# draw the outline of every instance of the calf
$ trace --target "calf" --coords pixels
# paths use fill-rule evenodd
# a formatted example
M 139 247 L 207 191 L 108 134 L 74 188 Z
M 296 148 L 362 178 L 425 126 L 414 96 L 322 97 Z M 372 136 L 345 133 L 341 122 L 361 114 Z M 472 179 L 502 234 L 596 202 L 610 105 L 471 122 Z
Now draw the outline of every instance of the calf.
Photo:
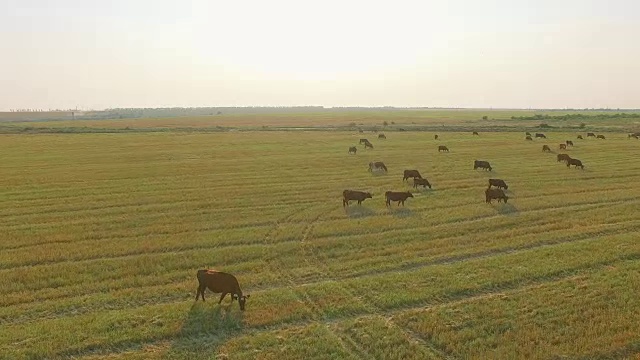
M 474 163 L 474 170 L 481 168 L 490 171 L 492 170 L 492 167 L 491 167 L 489 162 L 487 161 L 481 161 L 475 160 Z
M 566 145 L 569 146 L 574 146 L 573 142 L 570 140 L 566 140 Z
M 557 157 L 557 162 L 565 161 L 565 162 L 570 159 L 570 156 L 567 154 L 558 154 Z
M 498 201 L 499 202 L 504 201 L 505 205 L 506 204 L 508 200 L 508 196 L 505 194 L 503 190 L 499 189 L 486 189 L 485 192 L 485 199 L 486 203 L 491 203 L 492 199 L 497 199 Z
M 344 190 L 343 193 L 343 207 L 347 206 L 349 205 L 349 201 L 354 200 L 358 202 L 358 205 L 362 205 L 361 204 L 364 200 L 368 198 L 372 198 L 372 197 L 371 193 L 367 192 L 348 190 Z
M 576 159 L 569 158 L 567 161 L 567 167 L 569 167 L 572 165 L 574 165 L 576 169 L 579 167 L 582 169 L 584 169 L 584 166 L 580 160 Z
M 354 145 L 353 147 L 349 147 L 348 153 L 351 154 L 356 154 L 357 150 L 357 149 Z
M 546 136 L 542 133 L 536 133 L 535 136 L 537 138 L 545 138 L 546 140 Z
M 423 188 L 428 186 L 431 190 L 431 185 L 428 181 L 427 179 L 421 178 L 414 178 L 413 188 L 417 188 L 419 186 L 423 186 Z
M 551 152 L 551 150 L 549 146 L 547 145 L 543 145 L 542 150 L 544 152 Z
M 603 135 L 597 135 L 597 137 L 595 138 L 600 139 L 605 139 L 605 136 Z
M 384 163 L 379 161 L 375 161 L 377 162 L 370 162 L 369 165 L 369 170 L 367 171 L 371 172 L 375 170 L 384 170 L 386 173 L 388 170 Z
M 449 152 L 449 149 L 445 146 L 440 145 L 438 148 L 439 153 L 440 152 L 444 151 Z
M 404 170 L 403 175 L 403 181 L 407 180 L 409 178 L 422 178 L 422 177 L 418 170 Z
M 531 136 L 529 135 L 528 134 L 525 138 L 525 140 L 532 141 L 533 140 Z
M 577 135 L 577 139 L 583 139 L 583 136 L 581 135 Z
M 434 137 L 435 140 L 438 140 L 438 136 L 437 133 Z
M 410 198 L 414 198 L 411 192 L 397 192 L 387 191 L 385 194 L 386 202 L 386 206 L 390 206 L 391 201 L 395 201 L 398 202 L 398 207 L 402 203 L 403 207 L 407 198 L 412 197 Z
M 199 285 L 197 290 L 196 299 L 201 295 L 203 301 L 205 301 L 204 293 L 207 288 L 214 293 L 222 293 L 219 300 L 219 305 L 227 294 L 232 294 L 231 302 L 237 299 L 241 310 L 245 310 L 246 299 L 250 297 L 250 295 L 243 295 L 237 280 L 233 275 L 226 273 L 213 270 L 206 270 L 202 269 L 197 271 L 197 277 Z
M 559 149 L 566 149 L 566 144 L 562 143 L 560 144 L 559 145 Z
M 490 189 L 493 186 L 497 187 L 499 189 L 504 188 L 505 190 L 508 189 L 508 185 L 501 179 L 489 179 L 489 184 L 488 188 Z

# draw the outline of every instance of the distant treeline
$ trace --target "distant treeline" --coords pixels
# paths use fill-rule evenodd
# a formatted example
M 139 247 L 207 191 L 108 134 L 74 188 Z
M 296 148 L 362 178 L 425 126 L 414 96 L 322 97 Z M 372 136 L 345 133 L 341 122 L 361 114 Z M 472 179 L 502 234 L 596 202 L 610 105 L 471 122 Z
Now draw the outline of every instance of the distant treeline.
M 577 120 L 600 119 L 610 119 L 633 118 L 640 118 L 640 113 L 617 113 L 613 114 L 594 114 L 590 115 L 586 114 L 576 114 L 554 115 L 544 115 L 538 114 L 531 116 L 512 116 L 511 119 L 516 120 Z

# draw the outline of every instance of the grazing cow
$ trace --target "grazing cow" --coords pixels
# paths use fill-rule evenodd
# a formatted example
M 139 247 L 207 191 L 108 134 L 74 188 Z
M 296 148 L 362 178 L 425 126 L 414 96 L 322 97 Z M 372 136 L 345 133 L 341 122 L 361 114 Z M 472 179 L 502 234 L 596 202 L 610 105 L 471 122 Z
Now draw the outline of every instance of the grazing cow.
M 399 207 L 401 203 L 404 207 L 404 201 L 405 203 L 406 199 L 410 197 L 413 198 L 413 196 L 411 192 L 397 192 L 387 191 L 385 194 L 386 202 L 386 206 L 390 206 L 391 201 L 395 201 L 398 202 Z
M 354 146 L 350 147 L 349 146 L 349 150 L 348 153 L 351 154 L 356 154 L 357 152 L 357 148 Z
M 581 161 L 577 159 L 569 158 L 567 161 L 567 167 L 569 167 L 572 165 L 574 165 L 576 168 L 581 167 L 583 170 L 584 168 L 584 166 Z
M 597 135 L 597 139 L 605 139 L 605 136 L 603 135 Z
M 407 180 L 409 178 L 422 178 L 422 177 L 418 170 L 404 170 L 403 175 L 403 181 Z
M 536 133 L 535 136 L 537 138 L 543 138 L 547 139 L 546 138 L 545 134 L 541 133 Z
M 381 133 L 381 134 L 378 135 L 378 139 L 386 139 L 386 135 Z
M 474 170 L 481 168 L 490 171 L 492 170 L 492 167 L 491 167 L 489 162 L 487 161 L 483 161 L 475 160 L 474 163 Z
M 445 146 L 441 145 L 438 147 L 438 151 L 440 152 L 444 151 L 449 152 L 449 149 Z
M 562 143 L 560 144 L 559 145 L 559 149 L 566 149 L 566 144 Z
M 531 136 L 527 135 L 525 138 L 525 140 L 532 141 L 533 140 Z
M 640 132 L 635 132 L 637 133 L 632 133 L 628 135 L 628 138 L 631 138 L 640 139 Z
M 438 140 L 438 136 L 437 133 L 434 137 L 435 140 Z
M 203 269 L 197 271 L 197 277 L 199 285 L 197 290 L 196 301 L 198 300 L 198 296 L 201 296 L 203 301 L 205 301 L 204 293 L 207 288 L 214 293 L 222 293 L 219 300 L 219 305 L 223 299 L 227 294 L 231 294 L 232 296 L 231 302 L 237 299 L 241 310 L 245 310 L 246 299 L 250 297 L 250 295 L 243 295 L 236 277 L 230 274 L 213 270 L 207 270 Z
M 573 142 L 570 140 L 566 140 L 566 145 L 569 146 L 574 146 Z
M 413 187 L 416 188 L 419 186 L 427 187 L 428 186 L 431 190 L 431 185 L 428 181 L 427 179 L 421 178 L 414 178 L 414 180 Z
M 503 190 L 499 189 L 486 189 L 485 192 L 485 199 L 486 203 L 491 203 L 492 199 L 497 199 L 498 201 L 499 202 L 504 201 L 505 205 L 507 203 L 508 197 L 504 192 Z
M 474 135 L 478 135 L 479 137 L 479 133 L 475 131 L 471 134 Z
M 581 135 L 577 135 L 577 139 L 583 139 L 583 136 Z
M 531 133 L 530 132 L 526 132 L 525 135 L 527 136 L 531 136 Z
M 493 186 L 498 187 L 496 188 L 502 189 L 500 188 L 508 189 L 508 185 L 501 179 L 489 179 L 489 184 L 488 188 L 490 188 Z
M 570 158 L 571 157 L 567 154 L 558 154 L 557 157 L 557 162 L 566 161 L 568 161 Z
M 543 145 L 542 150 L 544 152 L 551 152 L 551 150 L 549 146 L 547 145 Z
M 372 148 L 374 148 L 372 144 L 373 143 L 368 142 L 364 144 L 365 149 L 368 148 L 374 149 Z
M 590 137 L 596 137 L 595 133 L 590 132 L 585 136 Z
M 349 201 L 354 200 L 358 202 L 358 205 L 361 205 L 362 201 L 363 201 L 368 198 L 372 198 L 372 194 L 368 192 L 355 191 L 351 190 L 344 190 L 343 193 L 343 207 L 347 206 L 349 205 Z
M 370 162 L 369 165 L 369 172 L 380 170 L 383 169 L 386 173 L 388 170 L 384 163 L 379 161 L 375 161 L 377 162 Z

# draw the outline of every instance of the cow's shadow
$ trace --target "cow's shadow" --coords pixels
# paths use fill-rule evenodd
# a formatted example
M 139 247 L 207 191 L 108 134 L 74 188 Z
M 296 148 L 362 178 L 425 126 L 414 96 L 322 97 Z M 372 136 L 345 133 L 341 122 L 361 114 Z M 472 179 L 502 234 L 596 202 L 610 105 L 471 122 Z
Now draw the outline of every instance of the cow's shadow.
M 205 302 L 194 301 L 179 332 L 175 337 L 171 347 L 166 355 L 190 353 L 197 354 L 207 353 L 211 354 L 216 353 L 218 348 L 231 338 L 236 336 L 242 333 L 244 326 L 243 313 L 239 310 L 237 301 L 230 303 L 228 301 L 228 295 L 222 303 L 217 305 L 218 295 L 211 296 L 211 293 L 208 293 L 210 299 Z M 206 342 L 201 340 L 206 338 Z
M 384 176 L 388 174 L 388 172 L 383 171 L 379 171 L 375 170 L 374 171 L 370 171 L 371 175 L 374 176 Z
M 356 206 L 350 205 L 352 206 L 345 207 L 345 214 L 350 218 L 361 218 L 375 215 L 375 212 L 369 208 L 359 205 L 354 205 Z
M 513 204 L 507 203 L 499 203 L 495 204 L 492 204 L 492 205 L 496 211 L 500 214 L 505 215 L 516 215 L 520 212 L 519 211 Z
M 410 209 L 402 206 L 401 204 L 399 208 L 395 203 L 392 202 L 391 204 L 388 208 L 390 212 L 394 217 L 403 218 L 413 217 L 416 214 Z

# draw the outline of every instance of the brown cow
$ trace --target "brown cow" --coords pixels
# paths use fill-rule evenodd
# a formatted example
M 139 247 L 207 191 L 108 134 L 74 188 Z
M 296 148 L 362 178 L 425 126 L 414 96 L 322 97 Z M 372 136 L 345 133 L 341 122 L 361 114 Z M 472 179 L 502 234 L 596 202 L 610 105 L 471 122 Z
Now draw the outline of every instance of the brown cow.
M 486 189 L 485 192 L 485 199 L 486 203 L 491 203 L 492 199 L 497 199 L 498 201 L 499 202 L 504 201 L 505 205 L 506 204 L 508 200 L 508 196 L 505 194 L 503 190 L 499 189 Z
M 478 135 L 479 137 L 479 133 L 476 131 L 475 131 L 471 134 L 474 135 Z
M 227 294 L 232 294 L 231 302 L 237 299 L 241 310 L 245 310 L 246 299 L 250 297 L 250 295 L 243 295 L 237 280 L 234 275 L 214 270 L 207 270 L 203 269 L 197 271 L 197 277 L 199 284 L 196 296 L 196 301 L 198 300 L 198 296 L 201 295 L 203 301 L 205 301 L 204 293 L 207 288 L 214 293 L 222 293 L 219 300 L 219 305 Z
M 368 142 L 364 144 L 365 148 L 366 150 L 366 148 L 370 148 L 373 149 L 373 145 L 369 142 Z
M 398 202 L 398 207 L 402 203 L 403 207 L 407 198 L 412 197 L 410 198 L 414 198 L 411 192 L 397 192 L 387 191 L 385 194 L 386 202 L 386 206 L 390 206 L 391 201 L 395 201 Z
M 547 145 L 543 145 L 542 150 L 544 152 L 551 152 L 551 150 L 549 146 Z
M 349 149 L 348 153 L 351 154 L 356 154 L 357 150 L 357 149 L 354 145 L 353 147 L 349 147 Z
M 565 161 L 565 162 L 570 159 L 570 156 L 567 154 L 558 154 L 557 157 L 557 162 Z
M 546 138 L 545 134 L 541 133 L 536 133 L 535 136 L 537 138 L 543 138 L 547 139 Z
M 354 200 L 358 202 L 358 205 L 361 205 L 362 201 L 363 201 L 368 198 L 372 198 L 372 194 L 368 192 L 357 191 L 349 190 L 344 190 L 343 193 L 343 207 L 344 207 L 349 205 L 349 201 Z
M 505 190 L 508 189 L 508 185 L 501 179 L 489 179 L 489 184 L 488 188 L 492 188 L 490 187 L 495 186 L 499 189 L 504 188 Z
M 525 140 L 533 141 L 531 140 L 533 140 L 531 136 L 529 135 L 528 134 L 525 138 Z
M 426 178 L 414 178 L 414 182 L 413 187 L 416 188 L 419 186 L 427 187 L 427 186 L 431 189 L 432 186 L 431 185 Z
M 579 167 L 581 167 L 581 169 L 584 169 L 584 166 L 581 161 L 577 159 L 569 158 L 567 161 L 567 167 L 569 167 L 572 165 L 574 165 L 576 169 Z
M 438 148 L 438 150 L 439 152 L 444 151 L 449 152 L 449 150 L 446 146 L 440 145 Z
M 600 139 L 606 139 L 604 135 L 597 135 L 597 137 L 595 138 Z
M 560 144 L 559 145 L 559 149 L 566 149 L 566 144 L 562 143 Z
M 583 139 L 583 136 L 581 135 L 577 135 L 577 139 Z
M 359 144 L 364 144 L 369 142 L 369 140 L 365 138 L 361 138 L 359 141 Z
M 438 140 L 438 136 L 437 133 L 434 137 L 435 140 Z
M 596 137 L 595 133 L 590 132 L 585 136 L 590 137 Z
M 403 175 L 403 181 L 407 180 L 409 178 L 422 178 L 422 177 L 418 170 L 404 170 Z
M 386 139 L 386 135 L 381 133 L 381 134 L 378 135 L 378 139 Z
M 377 162 L 370 162 L 369 165 L 369 170 L 367 171 L 371 172 L 375 170 L 379 170 L 381 169 L 387 172 L 388 170 L 384 163 L 379 161 L 375 161 Z
M 574 146 L 573 142 L 570 140 L 566 140 L 566 145 L 569 146 Z

